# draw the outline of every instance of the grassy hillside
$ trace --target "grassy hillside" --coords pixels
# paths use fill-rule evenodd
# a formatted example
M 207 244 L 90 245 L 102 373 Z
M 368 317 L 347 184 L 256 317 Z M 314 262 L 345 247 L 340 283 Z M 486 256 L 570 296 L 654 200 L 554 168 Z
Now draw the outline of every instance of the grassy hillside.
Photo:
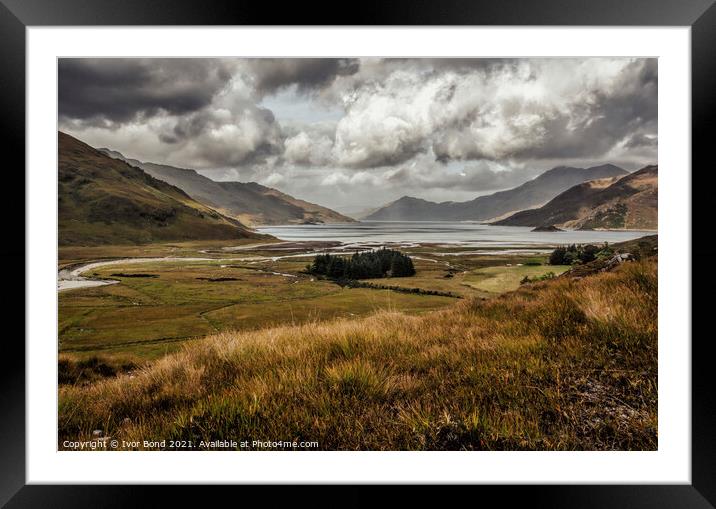
M 142 169 L 154 177 L 179 188 L 195 199 L 249 225 L 296 224 L 316 222 L 329 223 L 353 222 L 354 220 L 328 208 L 298 199 L 274 189 L 252 182 L 214 181 L 200 174 L 194 170 L 128 159 L 118 152 L 107 149 L 98 149 L 107 154 Z
M 70 136 L 60 132 L 58 136 L 59 144 L 58 190 L 59 236 L 59 245 L 139 244 L 169 240 L 231 239 L 260 237 L 237 221 L 195 201 L 179 189 L 152 177 L 140 169 L 106 155 Z
M 218 439 L 255 440 L 317 440 L 319 449 L 488 449 L 597 450 L 657 448 L 657 264 L 653 258 L 577 280 L 567 277 L 522 286 L 519 290 L 490 300 L 463 299 L 448 309 L 419 316 L 383 311 L 368 317 L 215 335 L 155 362 L 152 366 L 83 386 L 62 386 L 59 395 L 59 439 L 90 439 L 94 430 L 103 430 L 105 436 L 125 440 L 180 439 L 193 441 Z
M 232 205 L 223 207 L 226 211 L 247 222 L 254 225 L 320 223 L 341 223 L 354 222 L 356 221 L 329 208 L 298 199 L 272 188 L 261 185 L 255 182 L 242 183 L 238 182 L 218 182 L 219 186 L 226 192 L 232 196 Z
M 563 227 L 576 229 L 613 228 L 636 229 L 656 229 L 658 224 L 658 166 L 649 166 L 619 180 L 598 195 L 598 204 L 575 220 L 564 223 Z
M 573 229 L 656 229 L 658 224 L 658 166 L 648 166 L 622 178 L 602 179 L 579 184 L 562 193 L 540 208 L 522 211 L 495 223 L 499 225 L 520 226 L 546 226 L 553 225 Z

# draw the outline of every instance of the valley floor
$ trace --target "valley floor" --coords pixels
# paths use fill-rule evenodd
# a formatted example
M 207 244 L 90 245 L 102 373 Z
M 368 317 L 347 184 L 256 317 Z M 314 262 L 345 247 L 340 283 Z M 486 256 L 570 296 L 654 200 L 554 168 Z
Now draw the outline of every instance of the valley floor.
M 567 269 L 543 265 L 545 254 L 484 254 L 470 257 L 459 249 L 436 255 L 434 246 L 411 247 L 418 271 L 415 277 L 370 281 L 442 292 L 452 297 L 369 288 L 344 288 L 301 272 L 311 256 L 297 246 L 275 244 L 230 251 L 218 247 L 200 252 L 217 260 L 185 263 L 163 262 L 98 267 L 88 276 L 117 279 L 121 284 L 60 292 L 60 442 L 90 439 L 97 429 L 106 437 L 139 442 L 126 448 L 144 448 L 143 440 L 181 440 L 198 449 L 202 440 L 315 441 L 321 450 L 392 449 L 655 449 L 657 445 L 657 276 L 655 259 L 625 264 L 616 270 L 578 279 L 562 278 L 520 286 L 520 279 Z M 231 257 L 256 257 L 255 261 L 230 262 Z M 148 448 L 168 448 L 159 442 Z
M 105 261 L 91 247 L 86 254 L 94 257 L 83 262 L 75 250 L 73 259 L 62 264 L 61 275 L 59 299 L 59 349 L 61 354 L 83 359 L 95 355 L 136 363 L 157 358 L 180 348 L 182 344 L 213 333 L 234 330 L 251 330 L 280 325 L 362 316 L 382 310 L 398 311 L 415 314 L 450 306 L 459 298 L 480 297 L 489 298 L 517 288 L 523 276 L 535 277 L 551 272 L 558 274 L 568 268 L 523 263 L 544 263 L 545 255 L 528 251 L 521 254 L 494 249 L 494 255 L 474 254 L 463 248 L 436 248 L 429 246 L 416 246 L 406 250 L 414 257 L 417 273 L 415 277 L 368 280 L 364 288 L 349 288 L 306 274 L 304 269 L 314 256 L 314 250 L 332 249 L 342 253 L 340 246 L 311 243 L 289 243 L 255 244 L 228 248 L 221 246 L 163 251 L 154 245 L 146 252 L 165 256 L 152 258 L 136 257 L 137 251 L 128 251 L 131 259 L 123 259 L 124 249 L 104 249 Z M 378 287 L 386 285 L 396 289 L 417 290 L 421 293 L 400 292 Z M 120 283 L 96 287 L 101 282 Z M 69 284 L 90 285 L 83 288 Z

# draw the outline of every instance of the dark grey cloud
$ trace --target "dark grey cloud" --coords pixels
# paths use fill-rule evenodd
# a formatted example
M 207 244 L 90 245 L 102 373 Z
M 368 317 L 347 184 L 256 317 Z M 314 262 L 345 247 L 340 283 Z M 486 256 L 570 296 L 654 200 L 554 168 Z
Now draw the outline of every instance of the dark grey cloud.
M 207 168 L 223 168 L 264 163 L 268 158 L 281 156 L 284 152 L 284 135 L 279 124 L 271 111 L 246 101 L 239 106 L 238 101 L 234 101 L 235 110 L 205 108 L 195 113 L 183 116 L 173 122 L 166 123 L 166 128 L 156 134 L 162 143 L 171 145 L 177 155 L 183 157 L 190 167 Z
M 231 65 L 225 61 L 217 59 L 86 59 L 65 58 L 58 60 L 58 96 L 60 117 L 92 121 L 96 124 L 102 122 L 127 122 L 140 116 L 146 118 L 163 112 L 180 115 L 196 111 L 210 104 L 214 96 L 225 87 L 232 77 Z
M 301 91 L 310 91 L 328 86 L 339 76 L 348 76 L 357 73 L 360 67 L 360 60 L 353 58 L 312 58 L 272 59 L 252 59 L 247 61 L 248 67 L 252 72 L 255 89 L 261 94 L 271 93 L 288 86 L 295 86 Z

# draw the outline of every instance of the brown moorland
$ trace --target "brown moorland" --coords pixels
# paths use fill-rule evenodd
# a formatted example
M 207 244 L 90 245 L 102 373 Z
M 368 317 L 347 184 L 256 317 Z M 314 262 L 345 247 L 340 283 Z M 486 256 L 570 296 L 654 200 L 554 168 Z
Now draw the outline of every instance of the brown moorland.
M 614 270 L 576 279 L 565 277 L 523 286 L 518 290 L 489 300 L 463 299 L 450 308 L 417 316 L 385 311 L 366 317 L 242 332 L 226 332 L 197 341 L 147 367 L 93 383 L 59 388 L 59 444 L 68 439 L 91 439 L 94 429 L 119 440 L 189 440 L 196 449 L 201 440 L 315 440 L 322 450 L 655 450 L 657 446 L 657 262 L 653 259 L 623 263 Z

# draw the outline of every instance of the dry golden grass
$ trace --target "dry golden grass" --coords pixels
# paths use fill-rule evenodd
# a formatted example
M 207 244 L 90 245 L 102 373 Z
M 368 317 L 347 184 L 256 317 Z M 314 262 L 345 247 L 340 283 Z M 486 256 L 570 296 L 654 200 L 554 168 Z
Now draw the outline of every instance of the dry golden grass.
M 225 333 L 207 338 L 138 372 L 84 386 L 61 386 L 59 397 L 59 440 L 89 439 L 96 428 L 117 440 L 191 440 L 195 447 L 200 440 L 316 440 L 322 450 L 488 449 L 593 450 L 631 449 L 652 450 L 657 448 L 657 270 L 655 260 L 625 264 L 616 271 L 575 280 L 563 278 L 531 285 L 492 300 L 464 300 L 447 310 L 416 316 L 384 311 L 366 318 L 290 326 L 240 333 Z

